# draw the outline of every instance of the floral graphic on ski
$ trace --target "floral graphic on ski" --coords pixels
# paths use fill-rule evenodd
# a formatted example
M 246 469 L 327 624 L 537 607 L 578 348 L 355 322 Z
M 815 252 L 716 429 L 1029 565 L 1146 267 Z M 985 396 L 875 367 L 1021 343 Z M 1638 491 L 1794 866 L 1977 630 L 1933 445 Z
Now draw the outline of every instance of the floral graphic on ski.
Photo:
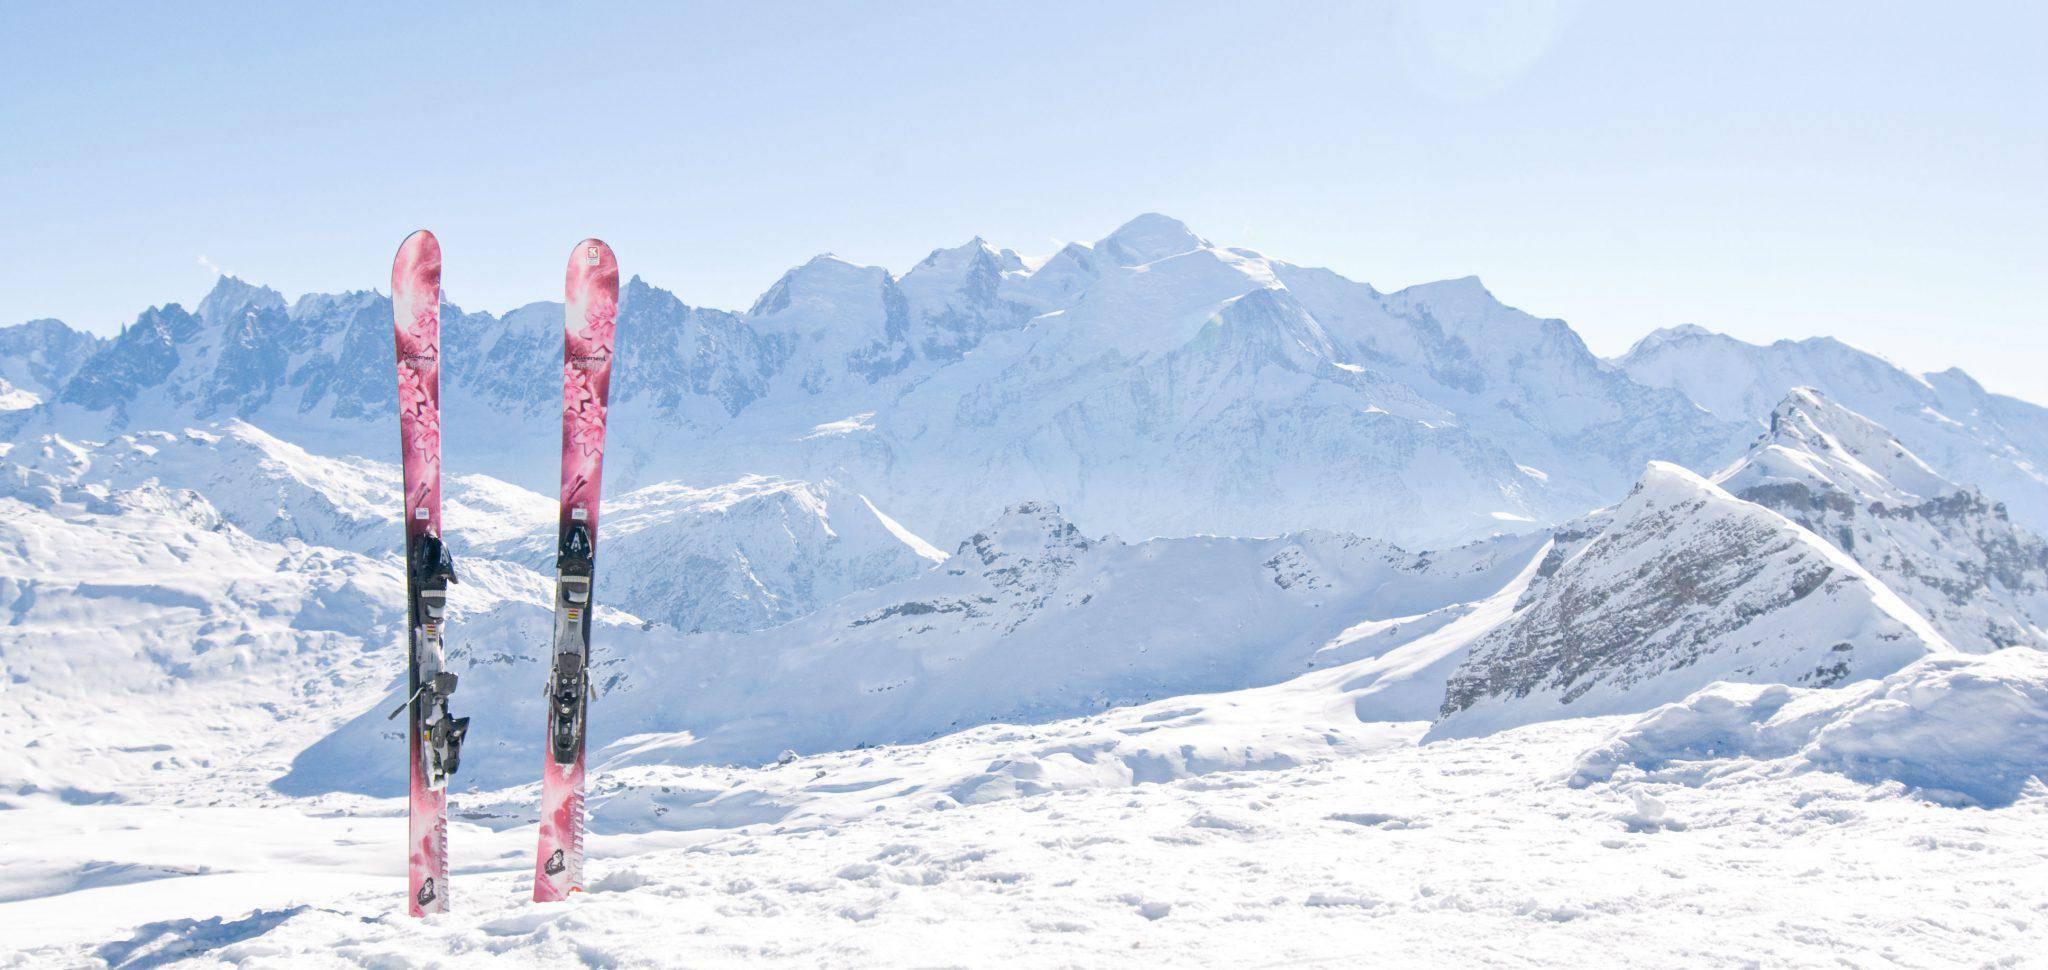
M 600 287 L 592 287 L 585 315 L 585 326 L 578 337 L 590 345 L 592 354 L 609 358 L 613 350 L 617 311 L 617 298 Z
M 400 368 L 399 402 L 404 425 L 410 427 L 411 435 L 406 444 L 412 454 L 430 458 L 438 456 L 440 448 L 439 410 L 427 389 L 427 376 L 425 371 L 406 366 Z
M 570 441 L 586 456 L 597 456 L 602 454 L 604 448 L 606 405 L 600 401 L 595 382 L 589 374 L 570 363 L 564 367 L 564 413 L 569 432 Z

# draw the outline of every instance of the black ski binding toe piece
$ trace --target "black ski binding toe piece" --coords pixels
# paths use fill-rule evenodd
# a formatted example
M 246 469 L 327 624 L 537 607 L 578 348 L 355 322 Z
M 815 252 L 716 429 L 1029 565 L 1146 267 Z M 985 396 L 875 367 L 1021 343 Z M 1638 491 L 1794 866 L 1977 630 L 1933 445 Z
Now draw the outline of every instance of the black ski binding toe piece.
M 411 578 L 415 588 L 422 591 L 439 589 L 444 590 L 448 584 L 459 583 L 448 548 L 437 535 L 423 534 L 418 537 L 408 561 L 412 574 Z
M 554 674 L 549 683 L 548 699 L 550 715 L 549 722 L 549 741 L 556 764 L 572 764 L 578 755 L 583 733 L 588 686 L 581 653 L 563 653 L 556 657 Z
M 558 550 L 557 572 L 566 575 L 588 576 L 592 574 L 594 563 L 594 551 L 589 532 L 585 525 L 577 524 L 571 526 L 561 540 Z

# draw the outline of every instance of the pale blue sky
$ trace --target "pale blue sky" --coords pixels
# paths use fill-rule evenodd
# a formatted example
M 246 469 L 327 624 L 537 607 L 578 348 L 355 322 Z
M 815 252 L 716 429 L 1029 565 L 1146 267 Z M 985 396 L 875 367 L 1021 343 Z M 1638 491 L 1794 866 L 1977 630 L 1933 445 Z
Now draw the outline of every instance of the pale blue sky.
M 624 266 L 698 304 L 742 308 L 789 266 L 823 250 L 897 269 L 976 234 L 1029 253 L 1096 237 L 1146 209 L 1177 215 L 1209 238 L 1340 271 L 1384 288 L 1476 272 L 1507 303 L 1571 321 L 1599 352 L 1616 353 L 1653 327 L 1693 321 L 1752 340 L 1831 334 L 1922 369 L 1964 366 L 1991 387 L 2048 403 L 2048 72 L 2040 49 L 2048 20 L 2038 4 L 1643 4 L 1219 5 L 1032 2 L 1028 4 L 718 5 L 602 13 L 602 6 L 278 6 L 0 4 L 0 323 L 49 316 L 108 332 L 150 303 L 196 300 L 219 267 L 288 293 L 385 286 L 390 252 L 409 229 L 431 226 L 445 242 L 451 298 L 491 311 L 557 296 L 564 247 L 590 233 L 612 242 Z

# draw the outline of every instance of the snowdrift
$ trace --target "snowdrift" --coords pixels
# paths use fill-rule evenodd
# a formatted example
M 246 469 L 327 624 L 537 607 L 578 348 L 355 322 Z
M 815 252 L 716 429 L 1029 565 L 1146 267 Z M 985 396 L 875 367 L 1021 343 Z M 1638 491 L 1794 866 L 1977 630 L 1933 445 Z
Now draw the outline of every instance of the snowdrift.
M 1880 681 L 1829 690 L 1802 690 L 1781 685 L 1718 684 L 1642 717 L 1578 760 L 1570 779 L 1575 787 L 1618 778 L 1625 770 L 1695 781 L 1750 758 L 1783 768 L 1832 771 L 1866 783 L 1896 782 L 1925 797 L 1950 804 L 2002 807 L 2048 777 L 2048 652 L 2017 648 L 1980 656 L 1928 657 Z

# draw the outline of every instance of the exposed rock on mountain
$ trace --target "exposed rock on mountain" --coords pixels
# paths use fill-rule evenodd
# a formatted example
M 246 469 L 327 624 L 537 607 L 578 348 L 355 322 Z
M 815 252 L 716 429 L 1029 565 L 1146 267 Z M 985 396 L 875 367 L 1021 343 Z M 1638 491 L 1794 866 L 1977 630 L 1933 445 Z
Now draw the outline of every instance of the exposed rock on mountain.
M 1616 363 L 1642 384 L 1679 389 L 1719 417 L 1764 426 L 1775 406 L 1792 387 L 1810 387 L 1893 432 L 1903 444 L 1950 480 L 1979 487 L 2006 502 L 2014 519 L 2038 533 L 2048 532 L 2048 408 L 1989 392 L 1960 370 L 1918 374 L 1834 339 L 1783 340 L 1761 347 L 1694 326 L 1681 326 L 1649 334 Z
M 740 635 L 680 635 L 669 629 L 607 631 L 595 641 L 594 676 L 601 689 L 592 723 L 594 756 L 601 763 L 760 763 L 787 749 L 810 752 L 923 739 L 990 722 L 1032 723 L 1180 694 L 1279 682 L 1299 672 L 1382 653 L 1440 626 L 1421 617 L 1498 589 L 1527 563 L 1536 545 L 1529 540 L 1495 541 L 1425 557 L 1345 534 L 1315 533 L 1267 539 L 1186 538 L 1130 543 L 1085 535 L 1047 503 L 1024 503 L 960 543 L 943 564 L 903 581 L 843 598 L 826 609 L 773 628 Z M 464 618 L 463 640 L 478 645 L 462 687 L 513 724 L 540 719 L 536 661 L 546 626 L 511 614 Z M 376 710 L 310 748 L 283 785 L 293 792 L 399 785 L 402 763 Z M 535 738 L 513 732 L 465 753 L 465 776 L 485 788 L 529 779 Z M 1341 636 L 1362 621 L 1410 621 L 1381 623 L 1381 636 Z
M 1128 534 L 1266 534 L 1323 526 L 1430 545 L 1486 535 L 1510 523 L 1563 521 L 1612 496 L 1652 457 L 1713 468 L 1735 454 L 1745 434 L 1670 391 L 1643 386 L 1592 356 L 1567 326 L 1504 307 L 1470 278 L 1385 294 L 1337 275 L 1210 244 L 1171 218 L 1146 214 L 1092 246 L 1075 244 L 1037 264 L 978 240 L 936 252 L 901 276 L 824 255 L 788 272 L 743 315 L 695 308 L 637 279 L 624 288 L 608 482 L 624 488 L 671 480 L 703 488 L 753 475 L 842 483 L 928 535 L 962 535 L 1018 499 L 1048 496 L 1092 528 Z M 388 300 L 371 292 L 305 296 L 289 305 L 275 292 L 225 277 L 194 314 L 174 305 L 152 309 L 64 380 L 54 401 L 0 418 L 10 438 L 56 433 L 80 441 L 238 417 L 323 455 L 384 458 L 391 452 Z M 542 302 L 496 317 L 443 306 L 445 446 L 449 468 L 483 473 L 547 494 L 554 464 L 560 306 Z
M 1952 649 L 1935 628 L 1849 556 L 1774 512 L 1744 501 L 1678 466 L 1655 462 L 1623 502 L 1579 528 L 1565 530 L 1509 621 L 1485 636 L 1450 678 L 1435 735 L 1459 737 L 1557 717 L 1640 711 L 1681 698 L 1714 681 L 1779 683 L 1821 687 L 1888 674 L 1922 656 Z
M 104 343 L 100 338 L 74 330 L 55 319 L 40 319 L 13 326 L 0 327 L 0 411 L 24 410 L 53 397 L 85 361 L 98 352 Z
M 1809 388 L 1799 388 L 1783 400 L 1771 414 L 1769 431 L 1748 454 L 1714 479 L 1735 496 L 1771 508 L 1822 537 L 1852 557 L 1901 596 L 1960 649 L 1983 652 L 2010 646 L 2048 647 L 2048 543 L 2008 520 L 2004 506 L 1969 488 L 1947 481 L 1883 428 Z
M 944 556 L 861 497 L 834 484 L 753 478 L 702 490 L 662 483 L 610 499 L 599 576 L 607 606 L 685 630 L 745 631 L 775 625 L 850 593 L 912 576 Z M 129 489 L 166 489 L 202 497 L 211 514 L 260 541 L 344 549 L 381 558 L 398 554 L 402 531 L 391 498 L 399 487 L 398 469 L 384 463 L 316 456 L 242 421 L 229 421 L 208 429 L 131 433 L 102 444 L 79 444 L 54 436 L 16 445 L 0 464 L 20 488 L 54 489 L 100 502 Z M 554 570 L 556 501 L 481 475 L 447 477 L 444 523 L 459 562 L 484 558 L 512 561 L 546 575 Z

